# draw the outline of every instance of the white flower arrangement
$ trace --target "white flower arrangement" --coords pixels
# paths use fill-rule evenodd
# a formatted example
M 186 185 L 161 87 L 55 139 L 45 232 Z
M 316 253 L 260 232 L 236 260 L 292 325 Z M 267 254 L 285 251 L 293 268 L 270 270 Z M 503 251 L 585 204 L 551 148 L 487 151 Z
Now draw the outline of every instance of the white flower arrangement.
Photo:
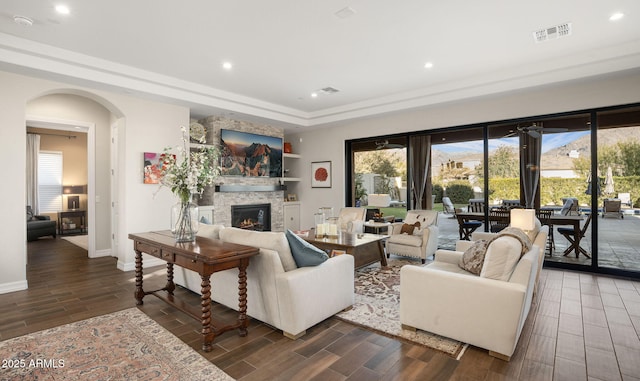
M 162 164 L 160 185 L 167 187 L 179 198 L 182 203 L 186 203 L 190 202 L 192 195 L 198 194 L 201 195 L 205 188 L 213 183 L 220 176 L 220 169 L 219 165 L 220 151 L 217 146 L 209 145 L 204 145 L 206 142 L 204 134 L 198 138 L 199 146 L 192 148 L 189 147 L 189 138 L 187 130 L 184 126 L 181 127 L 182 137 L 182 145 L 177 147 L 178 154 L 182 159 L 179 163 L 176 155 L 171 153 L 171 147 L 166 147 L 162 156 Z

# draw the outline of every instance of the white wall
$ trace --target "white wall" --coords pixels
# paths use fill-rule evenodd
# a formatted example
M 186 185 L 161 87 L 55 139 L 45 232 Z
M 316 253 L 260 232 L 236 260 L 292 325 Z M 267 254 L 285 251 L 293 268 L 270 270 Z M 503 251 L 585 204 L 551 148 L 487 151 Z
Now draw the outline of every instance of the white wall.
M 107 108 L 117 118 L 124 118 L 124 127 L 119 136 L 119 147 L 122 153 L 118 159 L 120 166 L 119 174 L 120 228 L 118 235 L 119 246 L 115 248 L 119 268 L 129 270 L 134 268 L 133 245 L 127 237 L 128 233 L 168 228 L 170 207 L 175 201 L 170 191 L 162 190 L 154 199 L 155 185 L 142 184 L 143 162 L 142 154 L 146 151 L 161 152 L 165 146 L 173 146 L 180 143 L 180 125 L 187 126 L 189 121 L 189 108 L 138 99 L 129 96 L 84 88 L 0 71 L 0 105 L 2 109 L 0 116 L 0 140 L 3 144 L 0 159 L 5 164 L 3 173 L 8 185 L 3 192 L 5 221 L 21 221 L 25 223 L 5 223 L 0 231 L 0 239 L 3 244 L 3 264 L 0 268 L 0 293 L 26 289 L 26 223 L 25 219 L 26 139 L 26 122 L 27 104 L 40 96 L 57 93 L 72 93 L 89 97 Z
M 544 86 L 533 90 L 513 92 L 508 94 L 439 105 L 421 110 L 411 111 L 336 124 L 326 129 L 318 129 L 286 135 L 287 140 L 294 142 L 302 156 L 296 169 L 302 180 L 295 188 L 301 203 L 301 228 L 305 229 L 313 226 L 313 214 L 319 207 L 330 206 L 337 210 L 345 204 L 345 140 L 404 132 L 426 130 L 533 116 L 640 102 L 640 72 L 631 73 L 586 81 L 566 83 L 552 86 Z M 310 162 L 332 160 L 332 188 L 311 188 L 309 178 Z

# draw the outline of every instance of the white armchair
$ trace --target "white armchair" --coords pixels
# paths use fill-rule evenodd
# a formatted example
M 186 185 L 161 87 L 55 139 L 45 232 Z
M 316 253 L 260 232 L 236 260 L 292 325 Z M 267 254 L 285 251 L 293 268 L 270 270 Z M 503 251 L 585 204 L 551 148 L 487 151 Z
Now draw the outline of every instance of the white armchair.
M 437 227 L 438 212 L 431 210 L 411 210 L 407 212 L 404 222 L 400 222 L 392 223 L 389 230 L 390 235 L 386 242 L 386 247 L 387 255 L 392 254 L 420 258 L 424 264 L 427 257 L 435 254 L 438 244 L 438 225 Z M 408 225 L 413 225 L 417 222 L 420 223 L 419 227 L 414 228 L 412 233 L 403 233 L 403 225 L 406 231 Z
M 343 207 L 340 211 L 338 217 L 338 231 L 346 231 L 354 233 L 362 233 L 365 221 L 365 218 L 367 209 L 360 207 Z

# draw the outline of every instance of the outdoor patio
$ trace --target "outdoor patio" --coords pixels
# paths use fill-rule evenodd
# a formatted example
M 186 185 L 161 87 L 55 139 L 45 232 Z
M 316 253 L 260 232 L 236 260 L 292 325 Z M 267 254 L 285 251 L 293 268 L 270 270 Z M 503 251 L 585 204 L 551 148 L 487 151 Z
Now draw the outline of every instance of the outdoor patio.
M 640 271 L 640 209 L 624 209 L 625 215 L 623 219 L 598 217 L 599 241 L 599 264 L 603 267 Z M 439 232 L 439 248 L 448 249 L 455 249 L 455 243 L 459 238 L 457 219 L 451 215 L 440 212 L 438 220 Z M 590 265 L 592 260 L 582 255 L 577 259 L 573 253 L 566 256 L 562 253 L 568 246 L 568 241 L 554 227 L 555 249 L 551 256 L 546 255 L 544 260 L 549 261 Z M 591 230 L 594 225 L 590 226 L 581 242 L 581 246 L 585 248 L 588 252 L 592 252 L 591 241 Z M 484 231 L 484 225 L 477 230 Z

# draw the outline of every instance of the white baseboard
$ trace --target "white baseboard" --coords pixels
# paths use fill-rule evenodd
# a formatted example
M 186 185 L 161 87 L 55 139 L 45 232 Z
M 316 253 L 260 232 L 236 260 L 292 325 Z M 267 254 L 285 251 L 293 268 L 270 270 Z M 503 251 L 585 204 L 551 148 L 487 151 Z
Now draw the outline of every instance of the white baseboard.
M 25 279 L 24 281 L 5 283 L 0 284 L 0 294 L 8 293 L 18 291 L 24 290 L 28 289 L 28 283 Z
M 167 262 L 163 260 L 155 258 L 151 259 L 143 258 L 143 269 L 145 268 L 163 265 L 166 265 Z M 129 262 L 125 263 L 118 260 L 117 264 L 117 268 L 123 271 L 135 271 L 135 262 Z
M 106 257 L 111 256 L 111 249 L 105 249 L 101 250 L 96 250 L 94 254 L 93 255 L 89 255 L 89 258 L 91 258 Z

